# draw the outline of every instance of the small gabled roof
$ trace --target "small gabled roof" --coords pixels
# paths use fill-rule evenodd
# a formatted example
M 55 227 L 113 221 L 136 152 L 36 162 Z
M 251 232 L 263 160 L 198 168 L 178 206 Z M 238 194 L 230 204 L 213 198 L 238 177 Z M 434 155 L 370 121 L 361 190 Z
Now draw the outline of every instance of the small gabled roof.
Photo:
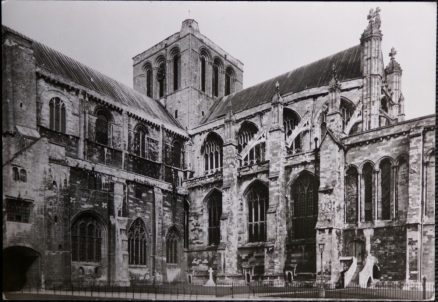
M 235 93 L 221 98 L 216 101 L 205 118 L 201 123 L 206 123 L 221 117 L 225 115 L 230 109 L 235 113 L 255 107 L 271 101 L 272 97 L 276 91 L 275 84 L 278 81 L 280 85 L 279 87 L 281 95 L 293 92 L 297 92 L 312 88 L 324 86 L 328 84 L 332 77 L 332 67 L 335 63 L 338 79 L 340 81 L 345 81 L 362 77 L 361 66 L 361 51 L 360 44 L 312 63 L 301 67 L 258 84 Z

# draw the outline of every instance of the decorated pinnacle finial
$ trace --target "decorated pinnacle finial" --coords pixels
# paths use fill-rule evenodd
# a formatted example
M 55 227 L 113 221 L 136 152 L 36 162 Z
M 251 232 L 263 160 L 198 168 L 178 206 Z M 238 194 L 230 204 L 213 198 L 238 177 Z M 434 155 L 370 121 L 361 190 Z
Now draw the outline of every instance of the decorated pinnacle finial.
M 340 82 L 339 82 L 337 74 L 337 68 L 335 63 L 333 63 L 332 66 L 331 75 L 332 77 L 329 83 L 329 89 L 330 91 L 334 91 L 341 88 Z
M 392 47 L 390 52 L 389 55 L 392 61 L 393 60 L 395 59 L 395 56 L 397 53 L 396 49 L 393 47 Z
M 369 25 L 367 29 L 369 31 L 379 30 L 381 25 L 380 13 L 381 9 L 378 7 L 375 9 L 370 9 L 370 10 L 367 16 L 367 20 L 369 20 Z
M 279 89 L 280 85 L 278 81 L 276 81 L 275 86 L 276 88 L 276 92 L 279 93 Z

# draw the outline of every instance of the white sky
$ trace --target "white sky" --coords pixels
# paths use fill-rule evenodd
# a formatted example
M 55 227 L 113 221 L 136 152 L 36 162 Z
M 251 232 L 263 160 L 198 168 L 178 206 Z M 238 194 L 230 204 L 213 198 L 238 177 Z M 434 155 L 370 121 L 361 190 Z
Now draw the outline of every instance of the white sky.
M 232 55 L 244 63 L 244 88 L 358 44 L 361 35 L 367 24 L 367 15 L 370 8 L 380 7 L 383 37 L 382 45 L 385 63 L 389 61 L 388 53 L 393 46 L 398 52 L 396 58 L 403 70 L 402 89 L 405 96 L 405 112 L 408 119 L 435 112 L 436 42 L 436 2 L 409 3 L 385 2 L 352 2 L 348 3 L 308 2 L 256 2 L 134 2 L 98 1 L 94 2 L 40 1 L 2 1 L 2 23 L 75 59 L 127 85 L 132 87 L 132 57 L 180 30 L 182 21 L 190 17 L 198 21 L 201 32 Z

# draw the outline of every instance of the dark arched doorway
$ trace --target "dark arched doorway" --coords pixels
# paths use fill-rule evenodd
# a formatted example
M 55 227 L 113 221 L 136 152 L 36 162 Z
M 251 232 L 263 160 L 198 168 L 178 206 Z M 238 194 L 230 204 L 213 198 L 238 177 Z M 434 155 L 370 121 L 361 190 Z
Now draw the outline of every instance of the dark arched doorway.
M 3 291 L 9 291 L 20 290 L 25 284 L 30 282 L 35 286 L 40 284 L 34 284 L 35 280 L 28 280 L 29 273 L 33 273 L 32 274 L 31 278 L 38 278 L 38 268 L 36 272 L 29 270 L 34 262 L 41 255 L 33 249 L 21 246 L 12 246 L 14 247 L 9 247 L 3 250 Z

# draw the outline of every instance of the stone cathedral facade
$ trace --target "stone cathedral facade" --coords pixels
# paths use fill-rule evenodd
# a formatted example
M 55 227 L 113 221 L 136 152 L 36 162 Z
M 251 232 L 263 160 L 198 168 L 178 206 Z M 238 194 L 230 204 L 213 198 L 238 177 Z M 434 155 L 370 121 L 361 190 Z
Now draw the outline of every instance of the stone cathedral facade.
M 435 204 L 435 114 L 405 121 L 402 70 L 393 48 L 387 60 L 381 51 L 382 35 L 379 8 L 369 12 L 367 26 L 354 46 L 243 90 L 243 64 L 202 34 L 195 20 L 185 20 L 179 31 L 133 58 L 133 89 L 7 27 L 2 26 L 3 78 L 2 110 L 3 168 L 3 268 L 5 288 L 14 289 L 25 285 L 46 287 L 71 284 L 107 284 L 130 285 L 155 282 L 207 282 L 210 267 L 217 282 L 291 281 L 323 278 L 330 283 L 356 283 L 367 286 L 383 281 L 414 283 L 425 277 L 430 281 L 434 280 Z

